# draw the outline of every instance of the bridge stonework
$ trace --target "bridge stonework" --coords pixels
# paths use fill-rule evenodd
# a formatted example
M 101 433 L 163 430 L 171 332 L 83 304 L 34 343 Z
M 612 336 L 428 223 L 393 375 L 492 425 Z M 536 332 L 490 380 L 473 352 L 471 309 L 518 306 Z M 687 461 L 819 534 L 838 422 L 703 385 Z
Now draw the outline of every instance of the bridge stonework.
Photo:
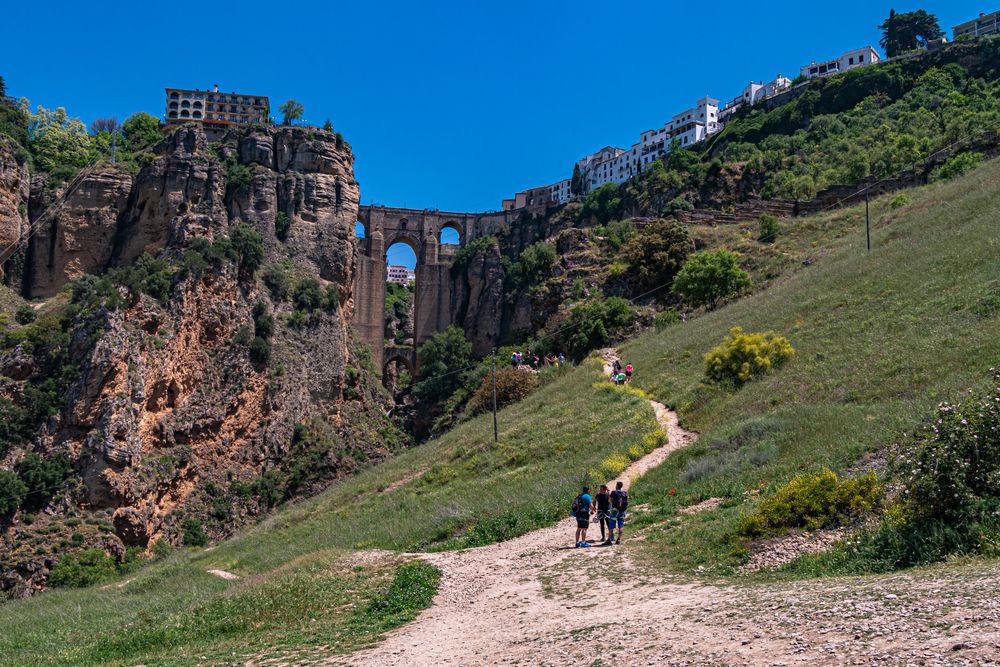
M 414 345 L 418 347 L 435 333 L 443 330 L 455 322 L 459 293 L 450 272 L 452 261 L 460 248 L 476 237 L 504 232 L 520 217 L 521 211 L 485 213 L 460 213 L 376 206 L 361 206 L 357 217 L 364 227 L 364 239 L 357 239 L 360 249 L 355 273 L 353 327 L 358 338 L 371 347 L 375 364 L 380 368 L 393 356 L 399 356 L 400 352 L 395 346 L 388 354 L 384 337 L 385 321 L 385 299 L 387 270 L 386 253 L 390 246 L 400 242 L 408 244 L 416 255 L 413 327 Z M 440 243 L 441 231 L 448 228 L 458 231 L 459 245 Z M 414 352 L 410 358 L 415 372 L 419 363 Z

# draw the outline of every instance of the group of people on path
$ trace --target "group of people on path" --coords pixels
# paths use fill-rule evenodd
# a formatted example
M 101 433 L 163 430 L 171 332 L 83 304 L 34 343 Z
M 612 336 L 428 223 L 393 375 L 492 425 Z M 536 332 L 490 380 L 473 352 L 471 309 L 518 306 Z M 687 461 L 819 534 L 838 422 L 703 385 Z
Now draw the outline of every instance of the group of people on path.
M 561 351 L 558 355 L 548 354 L 541 358 L 536 354 L 524 353 L 516 351 L 511 354 L 511 366 L 513 369 L 530 368 L 537 370 L 543 365 L 547 367 L 552 366 L 557 367 L 565 363 L 565 357 Z
M 601 546 L 617 545 L 621 543 L 629 500 L 628 492 L 623 489 L 623 482 L 617 481 L 615 491 L 609 491 L 607 484 L 602 484 L 595 496 L 589 495 L 589 486 L 583 486 L 582 491 L 573 502 L 571 513 L 576 519 L 576 548 L 587 548 L 592 546 L 586 539 L 592 516 L 596 516 L 601 532 Z M 614 535 L 617 528 L 617 539 Z
M 624 368 L 622 366 L 619 360 L 615 359 L 612 365 L 611 381 L 617 385 L 622 385 L 630 383 L 633 373 L 633 367 L 631 363 L 627 363 Z

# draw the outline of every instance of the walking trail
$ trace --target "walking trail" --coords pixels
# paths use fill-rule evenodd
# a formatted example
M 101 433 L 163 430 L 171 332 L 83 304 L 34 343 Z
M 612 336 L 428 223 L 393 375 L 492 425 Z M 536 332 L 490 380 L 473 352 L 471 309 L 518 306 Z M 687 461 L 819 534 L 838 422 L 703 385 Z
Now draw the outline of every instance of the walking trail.
M 905 625 L 891 627 L 904 632 L 900 642 L 892 640 L 893 630 L 883 630 L 879 623 L 912 622 L 921 618 L 921 611 L 906 607 L 906 595 L 885 596 L 894 580 L 906 580 L 905 590 L 930 589 L 941 583 L 932 576 L 927 582 L 902 576 L 872 582 L 879 594 L 873 597 L 871 585 L 827 580 L 826 585 L 809 582 L 768 587 L 718 586 L 649 574 L 633 563 L 628 525 L 622 546 L 573 549 L 574 519 L 569 517 L 557 524 L 502 543 L 453 552 L 413 554 L 442 570 L 441 585 L 433 604 L 414 621 L 389 634 L 379 646 L 351 655 L 327 659 L 327 664 L 376 666 L 399 665 L 541 665 L 833 664 L 899 663 L 906 656 L 947 655 L 961 662 L 1000 649 L 1000 604 L 989 595 L 980 595 L 982 606 L 972 611 L 980 622 L 974 635 L 963 640 L 955 633 L 939 633 L 939 644 L 932 633 L 905 632 Z M 628 467 L 620 477 L 625 486 L 698 437 L 680 427 L 675 413 L 656 401 L 650 401 L 668 442 Z M 972 573 L 963 602 L 971 592 L 1000 579 L 996 567 Z M 618 352 L 602 349 L 607 374 Z M 953 664 L 947 660 L 919 664 Z M 596 523 L 589 534 L 595 542 Z

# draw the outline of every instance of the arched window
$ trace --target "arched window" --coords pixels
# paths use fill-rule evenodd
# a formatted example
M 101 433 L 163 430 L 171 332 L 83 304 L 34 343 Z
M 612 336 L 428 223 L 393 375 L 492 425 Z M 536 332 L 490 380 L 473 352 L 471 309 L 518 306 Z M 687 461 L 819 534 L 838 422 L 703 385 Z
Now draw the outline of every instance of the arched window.
M 198 110 L 195 110 L 192 115 L 192 117 L 198 119 L 202 118 L 202 112 Z
M 182 118 L 186 118 L 190 117 L 189 111 L 185 109 L 183 110 L 182 110 L 180 114 Z
M 443 245 L 460 245 L 461 242 L 459 230 L 451 226 L 446 226 L 441 228 L 439 239 L 439 243 Z
M 178 103 L 175 101 L 171 101 L 169 105 L 169 108 L 172 109 L 177 109 L 178 107 Z
M 193 105 L 195 109 L 196 108 L 202 108 L 203 104 L 201 101 L 195 101 Z
M 170 111 L 168 115 L 169 118 L 177 118 L 178 116 L 177 111 Z
M 190 102 L 187 100 L 183 100 L 181 103 L 181 107 L 184 108 L 189 108 L 190 106 Z
M 170 95 L 170 99 L 175 100 L 179 98 L 179 94 L 176 92 L 172 92 Z
M 402 218 L 399 223 L 399 229 L 403 230 L 407 230 L 408 221 L 406 218 Z

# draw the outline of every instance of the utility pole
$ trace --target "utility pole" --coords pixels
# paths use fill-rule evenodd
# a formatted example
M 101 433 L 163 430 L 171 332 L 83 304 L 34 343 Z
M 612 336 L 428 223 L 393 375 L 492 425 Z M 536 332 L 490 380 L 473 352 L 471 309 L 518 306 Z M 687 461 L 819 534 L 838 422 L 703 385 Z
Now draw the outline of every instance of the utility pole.
M 866 185 L 865 193 L 866 215 L 866 234 L 867 250 L 870 254 L 871 248 L 870 223 L 869 210 L 869 185 Z
M 495 375 L 496 369 L 496 348 L 493 348 L 492 353 L 491 367 L 492 389 L 493 424 L 494 434 L 494 442 L 498 444 L 497 404 L 496 381 Z

